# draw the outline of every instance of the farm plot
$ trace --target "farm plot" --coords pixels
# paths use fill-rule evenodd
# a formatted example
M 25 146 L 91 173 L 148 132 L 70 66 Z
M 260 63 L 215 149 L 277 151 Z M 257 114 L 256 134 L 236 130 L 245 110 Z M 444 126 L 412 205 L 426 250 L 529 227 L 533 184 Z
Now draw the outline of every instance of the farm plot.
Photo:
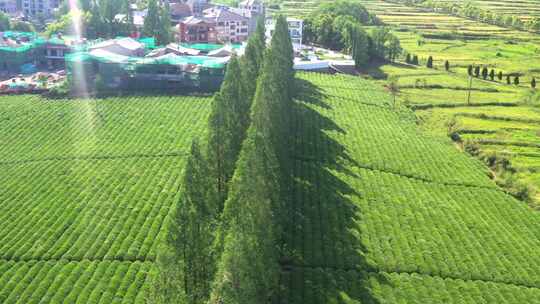
M 163 227 L 172 204 L 178 201 L 181 176 L 184 165 L 184 157 L 194 136 L 204 136 L 209 108 L 209 99 L 193 97 L 126 97 L 95 100 L 50 100 L 28 96 L 0 97 L 0 142 L 0 222 L 0 303 L 146 303 L 148 275 L 153 268 L 157 248 L 164 232 Z
M 101 303 L 105 304 L 116 303 L 147 303 L 144 292 L 147 287 L 147 277 L 152 267 L 152 263 L 146 262 L 92 261 L 87 260 L 81 261 L 39 261 L 19 262 L 0 260 L 0 302 L 6 304 L 23 303 L 27 304 L 50 303 Z
M 519 303 L 524 299 L 540 298 L 540 256 L 532 248 L 540 248 L 540 215 L 494 186 L 492 181 L 480 171 L 478 163 L 457 151 L 447 142 L 426 136 L 416 129 L 413 112 L 405 110 L 396 112 L 391 106 L 390 97 L 383 94 L 372 83 L 356 78 L 301 74 L 304 83 L 298 104 L 297 138 L 307 138 L 297 146 L 291 212 L 293 217 L 287 231 L 286 247 L 290 250 L 282 282 L 290 288 L 284 288 L 283 303 L 324 303 L 356 300 L 367 303 L 480 303 L 484 302 Z M 452 184 L 454 174 L 469 184 Z M 374 162 L 377 156 L 389 160 L 386 164 Z M 355 88 L 354 94 L 345 88 Z M 412 152 L 420 145 L 421 151 Z M 397 142 L 395 137 L 405 139 Z

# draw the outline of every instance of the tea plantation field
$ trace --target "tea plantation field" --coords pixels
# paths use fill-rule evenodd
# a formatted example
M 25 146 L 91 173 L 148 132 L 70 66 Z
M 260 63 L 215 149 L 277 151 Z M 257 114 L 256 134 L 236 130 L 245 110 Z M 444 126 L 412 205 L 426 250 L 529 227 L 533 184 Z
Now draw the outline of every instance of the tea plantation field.
M 193 136 L 204 136 L 209 106 L 209 98 L 183 97 L 128 97 L 93 100 L 48 100 L 33 96 L 0 97 L 0 209 L 0 303 L 146 303 L 145 295 L 148 285 L 148 275 L 155 261 L 156 247 L 164 233 L 162 227 L 170 208 L 179 198 L 179 183 L 183 168 L 184 158 Z
M 418 128 L 414 112 L 408 108 L 392 106 L 390 97 L 376 81 L 346 76 L 298 73 L 298 95 L 294 108 L 293 180 L 284 245 L 288 254 L 283 260 L 279 303 L 534 303 L 540 301 L 540 214 L 501 190 L 491 179 L 484 165 L 457 150 L 445 139 L 427 134 Z M 156 248 L 163 238 L 170 208 L 180 197 L 179 189 L 185 154 L 191 138 L 205 136 L 210 99 L 202 97 L 128 97 L 93 100 L 50 100 L 29 96 L 0 97 L 0 185 L 0 303 L 146 303 L 150 287 L 150 275 L 155 268 Z
M 396 110 L 391 107 L 391 99 L 372 82 L 353 77 L 301 74 L 302 90 L 297 105 L 296 137 L 292 216 L 286 243 L 293 253 L 283 272 L 284 291 L 281 303 L 535 303 L 540 301 L 540 255 L 536 251 L 540 246 L 540 214 L 504 192 L 491 181 L 480 163 L 455 149 L 447 141 L 425 135 L 417 127 L 413 112 L 405 108 Z

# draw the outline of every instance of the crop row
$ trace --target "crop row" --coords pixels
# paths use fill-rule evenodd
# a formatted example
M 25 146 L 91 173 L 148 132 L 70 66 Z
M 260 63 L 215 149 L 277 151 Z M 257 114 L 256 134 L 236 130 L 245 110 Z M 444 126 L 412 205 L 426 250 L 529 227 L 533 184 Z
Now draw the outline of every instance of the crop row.
M 170 207 L 179 197 L 178 189 L 184 161 L 181 157 L 152 158 L 112 160 L 77 160 L 51 161 L 1 166 L 0 182 L 4 187 L 0 188 L 0 258 L 21 260 L 42 259 L 104 259 L 139 260 L 153 259 L 155 255 L 155 248 L 161 232 L 161 228 Z
M 301 265 L 349 269 L 354 267 L 369 268 L 392 272 L 406 271 L 457 278 L 504 282 L 540 287 L 540 255 L 533 253 L 540 249 L 540 243 L 536 232 L 540 229 L 539 215 L 500 191 L 470 187 L 438 185 L 371 170 L 350 168 L 329 168 L 325 165 L 312 162 L 297 162 L 292 199 L 294 203 L 291 212 L 294 218 L 287 233 L 289 246 L 296 264 Z
M 107 155 L 124 155 L 137 153 L 152 154 L 185 151 L 193 134 L 202 135 L 205 129 L 209 107 L 209 98 L 183 97 L 122 97 L 94 100 L 51 101 L 40 97 L 31 97 L 12 96 L 8 97 L 0 97 L 0 153 L 0 162 L 70 156 Z
M 411 112 L 393 112 L 383 107 L 369 106 L 312 93 L 304 104 L 299 104 L 297 127 L 301 135 L 295 153 L 297 160 L 294 164 L 291 211 L 292 217 L 287 229 L 286 241 L 292 264 L 304 267 L 330 267 L 334 269 L 358 269 L 393 272 L 413 272 L 444 277 L 480 280 L 540 287 L 540 238 L 540 215 L 495 187 L 480 169 L 485 170 L 465 155 L 458 152 L 448 143 L 423 136 L 410 121 Z M 306 78 L 321 78 L 326 76 L 300 74 Z M 469 185 L 449 185 L 462 179 Z M 320 90 L 329 90 L 324 84 L 319 84 Z M 328 85 L 333 87 L 332 78 L 328 78 Z M 398 137 L 408 139 L 397 142 Z
M 540 302 L 540 288 L 529 288 L 506 284 L 478 281 L 467 281 L 456 279 L 450 279 L 414 274 L 380 273 L 363 273 L 356 271 L 333 270 L 321 268 L 297 268 L 292 271 L 282 273 L 283 292 L 279 302 L 288 304 L 303 303 L 323 304 L 330 303 L 406 303 L 461 304 L 483 304 L 494 303 L 507 304 L 536 303 Z
M 299 103 L 295 152 L 299 157 L 329 161 L 347 161 L 353 165 L 357 165 L 416 178 L 444 183 L 473 185 L 489 187 L 495 187 L 494 183 L 487 178 L 487 172 L 480 162 L 465 157 L 453 147 L 439 142 L 419 133 L 414 122 L 412 113 L 407 110 L 394 111 L 388 107 L 388 96 L 376 90 L 374 86 L 363 80 L 352 80 L 348 83 L 339 77 L 335 78 L 318 74 L 299 74 L 306 80 L 314 79 L 313 84 L 320 86 L 319 92 L 307 92 L 303 103 Z M 345 83 L 358 86 L 357 90 L 334 87 L 345 87 Z M 377 104 L 381 106 L 366 105 L 366 103 Z
M 7 304 L 19 304 L 57 303 L 76 304 L 146 303 L 146 287 L 149 283 L 148 274 L 152 267 L 152 263 L 107 261 L 98 262 L 85 260 L 80 262 L 57 261 L 53 262 L 37 261 L 19 262 L 0 260 L 0 303 Z

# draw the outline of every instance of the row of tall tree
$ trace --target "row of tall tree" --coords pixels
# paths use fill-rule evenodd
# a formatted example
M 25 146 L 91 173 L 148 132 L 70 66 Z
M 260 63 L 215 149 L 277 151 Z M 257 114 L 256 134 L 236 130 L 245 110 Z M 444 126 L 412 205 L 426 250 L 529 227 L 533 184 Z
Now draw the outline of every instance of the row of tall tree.
M 220 90 L 213 98 L 206 146 L 194 140 L 184 173 L 180 200 L 171 213 L 165 246 L 159 251 L 155 290 L 148 302 L 155 303 L 267 303 L 273 298 L 278 287 L 280 244 L 283 216 L 280 212 L 285 201 L 285 188 L 289 155 L 288 135 L 294 87 L 293 52 L 286 19 L 279 16 L 270 46 L 266 48 L 264 22 L 260 19 L 255 34 L 250 37 L 244 56 L 240 59 L 233 57 L 228 65 L 224 81 Z
M 74 20 L 79 20 L 84 36 L 91 39 L 102 38 L 112 38 L 120 36 L 132 36 L 137 30 L 134 23 L 130 0 L 79 0 L 77 6 L 80 11 L 75 11 L 73 7 L 70 7 L 69 2 L 65 1 L 60 10 L 57 21 L 48 25 L 46 31 L 48 34 L 52 34 L 61 32 L 67 34 L 74 34 Z M 141 32 L 144 37 L 155 37 L 157 43 L 161 45 L 169 43 L 172 39 L 169 1 L 148 0 L 146 4 L 148 9 Z
M 527 30 L 536 32 L 540 32 L 540 17 L 533 17 L 524 23 L 520 16 L 499 13 L 480 8 L 469 2 L 462 4 L 455 2 L 450 2 L 427 0 L 393 0 L 396 2 L 412 5 L 416 5 L 431 9 L 434 11 L 470 19 L 503 27 L 507 27 L 522 30 Z
M 493 69 L 489 70 L 485 65 L 484 67 L 469 65 L 467 69 L 468 76 L 480 78 L 481 76 L 485 80 L 489 79 L 494 82 L 496 77 L 500 81 L 502 81 L 504 76 L 502 71 L 497 72 Z M 520 85 L 520 75 L 514 75 L 506 74 L 506 83 L 511 84 Z M 531 88 L 536 88 L 536 80 L 533 76 L 530 83 Z M 512 79 L 513 76 L 513 81 Z

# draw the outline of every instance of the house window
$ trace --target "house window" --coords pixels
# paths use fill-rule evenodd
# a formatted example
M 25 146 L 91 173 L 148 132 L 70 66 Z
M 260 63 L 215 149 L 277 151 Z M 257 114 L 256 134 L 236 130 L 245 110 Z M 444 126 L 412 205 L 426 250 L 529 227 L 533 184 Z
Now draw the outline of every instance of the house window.
M 220 22 L 219 21 L 218 26 L 224 26 L 224 22 Z

